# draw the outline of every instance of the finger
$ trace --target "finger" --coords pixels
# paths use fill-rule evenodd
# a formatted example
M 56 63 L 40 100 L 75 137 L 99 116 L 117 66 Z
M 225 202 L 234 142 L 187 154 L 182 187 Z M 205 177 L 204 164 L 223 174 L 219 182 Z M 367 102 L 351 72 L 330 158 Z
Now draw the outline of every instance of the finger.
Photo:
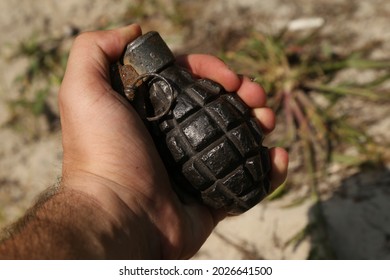
M 111 30 L 101 31 L 87 32 L 83 33 L 77 37 L 72 48 L 73 54 L 72 52 L 69 59 L 73 62 L 71 59 L 73 58 L 72 55 L 75 57 L 79 57 L 86 54 L 86 53 L 94 55 L 103 55 L 103 59 L 109 62 L 114 62 L 118 60 L 122 54 L 127 44 L 134 40 L 136 38 L 141 35 L 142 32 L 140 26 L 135 24 Z
M 253 82 L 247 77 L 243 77 L 242 79 L 242 83 L 238 91 L 237 92 L 240 97 L 249 107 L 254 108 L 264 107 L 266 103 L 266 96 L 265 92 L 261 86 L 257 83 Z
M 258 120 L 263 131 L 266 134 L 270 133 L 275 127 L 275 115 L 272 109 L 271 109 L 267 107 L 263 107 L 261 108 L 257 108 L 253 109 L 253 114 Z
M 110 64 L 120 58 L 127 44 L 133 40 L 141 34 L 141 28 L 137 25 L 130 25 L 130 26 L 108 31 L 86 32 L 78 36 L 74 42 L 69 57 L 66 70 L 59 94 L 59 101 L 60 111 L 67 107 L 67 104 L 72 104 L 72 108 L 76 105 L 81 108 L 85 108 L 89 106 L 104 95 L 109 99 L 114 95 L 108 98 L 106 92 L 113 92 L 110 85 L 109 68 Z
M 210 55 L 200 54 L 192 54 L 188 55 L 179 56 L 177 59 L 178 64 L 182 65 L 182 66 L 187 68 L 194 74 L 201 77 L 210 79 L 220 84 L 224 87 L 226 91 L 237 91 L 241 83 L 239 77 L 231 70 L 228 67 L 224 62 L 216 57 Z
M 285 181 L 287 176 L 288 162 L 288 155 L 287 151 L 282 148 L 276 147 L 278 148 L 272 148 L 269 150 L 270 158 L 272 164 L 271 173 L 270 171 L 271 188 L 271 192 L 277 188 L 279 186 Z
M 131 25 L 121 28 L 107 31 L 87 32 L 83 33 L 76 38 L 71 50 L 63 83 L 65 86 L 72 85 L 79 87 L 81 86 L 85 88 L 99 83 L 102 77 L 108 81 L 108 68 L 111 63 L 119 59 L 123 52 L 126 45 L 141 34 L 141 28 L 137 25 Z

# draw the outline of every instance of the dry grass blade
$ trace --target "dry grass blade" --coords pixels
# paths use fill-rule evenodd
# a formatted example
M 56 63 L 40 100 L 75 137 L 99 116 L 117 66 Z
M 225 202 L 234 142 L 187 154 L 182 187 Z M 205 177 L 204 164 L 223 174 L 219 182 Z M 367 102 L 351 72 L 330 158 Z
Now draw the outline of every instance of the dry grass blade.
M 243 74 L 251 76 L 264 87 L 268 93 L 270 106 L 279 114 L 283 114 L 285 121 L 285 139 L 280 141 L 288 147 L 304 142 L 303 156 L 307 166 L 316 164 L 309 173 L 317 174 L 316 170 L 330 159 L 336 142 L 339 144 L 344 141 L 348 145 L 355 145 L 359 146 L 369 143 L 369 139 L 365 135 L 364 131 L 355 129 L 348 119 L 335 118 L 332 108 L 345 97 L 363 98 L 369 101 L 382 102 L 390 101 L 389 93 L 380 88 L 390 77 L 390 64 L 388 60 L 377 61 L 368 59 L 369 47 L 357 50 L 346 55 L 341 55 L 334 52 L 327 43 L 327 38 L 321 37 L 320 30 L 315 30 L 301 37 L 298 33 L 290 33 L 285 30 L 276 36 L 268 35 L 255 32 L 251 37 L 242 38 L 235 48 L 226 52 L 222 56 L 234 69 Z M 342 70 L 350 69 L 352 68 L 360 70 L 373 69 L 379 69 L 383 72 L 375 80 L 361 84 L 336 84 L 332 83 L 334 77 Z M 324 107 L 317 104 L 314 95 L 323 95 L 330 103 Z M 313 155 L 304 155 L 308 151 L 312 151 Z M 364 149 L 358 148 L 363 153 Z
M 334 112 L 336 106 L 346 98 L 357 98 L 366 100 L 370 102 L 390 102 L 390 93 L 381 87 L 390 79 L 390 64 L 389 60 L 377 61 L 368 59 L 369 52 L 367 48 L 355 51 L 343 56 L 334 52 L 326 43 L 326 38 L 320 37 L 320 30 L 315 30 L 307 35 L 302 37 L 295 33 L 291 34 L 285 30 L 279 34 L 275 36 L 256 33 L 250 38 L 243 38 L 236 48 L 225 53 L 223 57 L 234 69 L 243 74 L 254 77 L 267 91 L 270 105 L 278 115 L 284 115 L 284 139 L 277 141 L 285 144 L 286 148 L 298 147 L 301 157 L 303 172 L 298 174 L 300 185 L 305 180 L 307 184 L 311 186 L 311 191 L 305 195 L 294 200 L 288 207 L 293 207 L 309 198 L 313 199 L 316 207 L 310 224 L 291 238 L 287 245 L 291 243 L 297 245 L 308 236 L 317 236 L 309 258 L 330 258 L 335 257 L 328 246 L 327 225 L 321 205 L 321 195 L 319 189 L 319 180 L 325 179 L 327 164 L 332 161 L 342 162 L 346 166 L 354 166 L 370 162 L 380 162 L 379 146 L 371 138 L 367 136 L 362 127 L 355 128 L 347 116 L 343 116 Z M 359 71 L 368 69 L 378 71 L 377 77 L 372 81 L 357 84 L 335 83 L 334 79 L 340 71 L 353 68 Z M 353 147 L 359 152 L 355 158 L 340 157 L 346 147 Z M 276 199 L 288 192 L 284 184 L 271 199 Z M 325 104 L 317 104 L 318 96 L 327 101 Z

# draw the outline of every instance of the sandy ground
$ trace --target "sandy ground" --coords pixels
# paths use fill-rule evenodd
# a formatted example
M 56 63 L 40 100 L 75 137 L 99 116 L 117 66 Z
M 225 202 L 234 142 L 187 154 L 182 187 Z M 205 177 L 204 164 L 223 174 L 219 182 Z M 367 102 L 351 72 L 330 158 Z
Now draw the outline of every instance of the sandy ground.
M 81 30 L 92 30 L 111 22 L 115 24 L 129 6 L 142 6 L 148 13 L 139 20 L 145 30 L 157 29 L 178 52 L 194 51 L 216 53 L 220 43 L 217 39 L 225 37 L 224 30 L 243 30 L 249 27 L 266 32 L 276 32 L 293 19 L 305 17 L 321 17 L 326 20 L 325 32 L 333 36 L 347 39 L 344 47 L 360 46 L 374 40 L 382 40 L 382 45 L 371 52 L 374 58 L 390 58 L 390 31 L 388 27 L 390 15 L 390 2 L 386 0 L 361 1 L 357 0 L 323 0 L 319 1 L 301 0 L 288 1 L 282 0 L 269 1 L 263 0 L 198 1 L 192 4 L 188 1 L 158 1 L 155 7 L 147 1 L 132 1 L 44 0 L 39 1 L 21 0 L 17 1 L 0 1 L 0 171 L 0 226 L 4 226 L 19 217 L 43 189 L 56 183 L 60 175 L 62 154 L 60 130 L 49 131 L 42 120 L 36 136 L 30 137 L 33 127 L 21 129 L 9 124 L 13 116 L 7 102 L 20 96 L 15 80 L 29 64 L 26 58 L 8 59 L 18 42 L 30 39 L 33 33 L 50 38 L 62 35 L 75 27 Z M 337 166 L 331 166 L 328 179 L 321 183 L 323 188 L 330 189 L 322 198 L 321 206 L 324 212 L 327 227 L 326 240 L 337 258 L 348 259 L 390 259 L 390 178 L 389 161 L 381 169 L 361 170 L 350 170 L 346 172 Z M 303 187 L 276 200 L 263 202 L 244 214 L 221 222 L 194 259 L 306 259 L 321 241 L 322 232 L 304 238 L 299 242 L 289 242 L 311 222 L 317 206 L 310 198 L 297 206 L 288 206 L 308 190 Z M 390 142 L 390 119 L 388 104 L 375 104 L 375 107 L 363 108 L 361 112 L 372 123 L 368 133 L 382 141 Z M 179 28 L 176 23 L 177 17 L 165 15 L 173 10 L 175 2 L 184 3 L 181 13 L 188 14 L 192 21 L 182 23 Z M 55 90 L 50 98 L 52 110 L 57 112 Z M 291 158 L 292 173 L 297 159 Z M 182 39 L 191 33 L 191 41 Z M 163 6 L 166 13 L 161 12 Z

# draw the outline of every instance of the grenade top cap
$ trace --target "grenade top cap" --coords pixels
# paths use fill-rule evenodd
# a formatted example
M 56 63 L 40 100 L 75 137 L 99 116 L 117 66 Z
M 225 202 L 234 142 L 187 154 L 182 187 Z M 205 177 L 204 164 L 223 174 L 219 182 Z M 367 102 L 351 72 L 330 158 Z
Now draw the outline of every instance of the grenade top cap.
M 139 75 L 147 73 L 155 73 L 161 71 L 165 67 L 170 64 L 174 62 L 174 55 L 161 37 L 158 32 L 152 31 L 139 37 L 129 44 L 128 45 L 124 55 L 123 64 L 132 66 Z

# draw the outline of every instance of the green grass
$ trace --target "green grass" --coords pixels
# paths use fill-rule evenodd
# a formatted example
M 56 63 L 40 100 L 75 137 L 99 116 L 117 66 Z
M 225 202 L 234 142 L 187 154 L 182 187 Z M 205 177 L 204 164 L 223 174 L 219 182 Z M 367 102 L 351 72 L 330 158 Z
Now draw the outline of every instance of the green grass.
M 54 130 L 58 128 L 58 116 L 50 105 L 48 100 L 52 95 L 56 95 L 64 74 L 65 69 L 69 52 L 68 48 L 65 43 L 68 37 L 64 35 L 58 38 L 48 37 L 43 37 L 33 34 L 31 37 L 23 41 L 14 48 L 13 54 L 10 58 L 11 62 L 16 59 L 26 59 L 28 63 L 26 68 L 18 75 L 14 82 L 15 87 L 18 91 L 17 97 L 10 100 L 8 104 L 12 115 L 8 124 L 9 125 L 34 137 L 39 137 L 39 119 L 43 117 L 48 124 L 49 130 Z
M 316 30 L 308 35 L 292 34 L 286 31 L 276 35 L 270 35 L 254 32 L 250 36 L 242 38 L 234 48 L 225 51 L 220 55 L 231 67 L 239 73 L 250 76 L 262 86 L 268 94 L 269 104 L 284 121 L 285 133 L 277 142 L 288 149 L 297 144 L 301 148 L 302 159 L 305 164 L 307 173 L 313 176 L 327 163 L 337 158 L 336 154 L 341 152 L 334 147 L 355 146 L 359 151 L 359 157 L 366 159 L 378 158 L 373 149 L 373 141 L 365 132 L 362 126 L 355 126 L 347 114 L 341 117 L 335 111 L 338 104 L 347 98 L 361 99 L 370 102 L 390 102 L 390 93 L 381 87 L 390 77 L 390 60 L 375 61 L 368 58 L 369 52 L 364 48 L 344 54 L 336 53 L 328 42 L 327 38 L 321 36 L 320 30 Z M 344 83 L 336 84 L 332 82 L 337 74 L 344 70 L 353 68 L 361 71 L 369 69 L 378 70 L 378 76 L 375 80 L 365 83 Z M 318 95 L 327 101 L 325 106 L 317 103 Z
M 305 238 L 310 238 L 312 246 L 308 259 L 329 259 L 336 258 L 330 245 L 327 233 L 327 222 L 323 212 L 319 187 L 319 182 L 326 179 L 328 164 L 337 162 L 347 168 L 381 164 L 383 152 L 390 143 L 376 143 L 366 132 L 366 128 L 363 123 L 359 123 L 350 111 L 339 112 L 339 104 L 358 99 L 373 106 L 377 103 L 390 103 L 390 91 L 383 85 L 390 80 L 390 59 L 377 61 L 368 57 L 373 50 L 372 45 L 343 53 L 334 52 L 334 46 L 329 43 L 331 39 L 321 35 L 321 30 L 317 29 L 308 34 L 294 33 L 283 30 L 280 34 L 272 35 L 255 32 L 242 38 L 231 48 L 222 52 L 220 56 L 237 72 L 250 77 L 264 88 L 268 95 L 269 106 L 276 112 L 278 120 L 282 120 L 283 134 L 276 140 L 276 145 L 283 146 L 289 150 L 298 149 L 300 158 L 296 160 L 302 163 L 301 170 L 288 176 L 292 182 L 311 186 L 310 191 L 285 207 L 293 207 L 309 199 L 313 199 L 313 204 L 310 222 L 287 242 L 285 246 L 298 246 Z M 337 75 L 343 71 L 353 69 L 359 73 L 367 70 L 376 71 L 376 78 L 367 82 L 348 81 L 339 83 L 335 82 Z M 284 182 L 267 200 L 276 200 L 290 191 L 291 182 Z M 353 147 L 357 152 L 353 155 L 345 154 L 346 149 Z M 317 102 L 320 97 L 324 102 Z

